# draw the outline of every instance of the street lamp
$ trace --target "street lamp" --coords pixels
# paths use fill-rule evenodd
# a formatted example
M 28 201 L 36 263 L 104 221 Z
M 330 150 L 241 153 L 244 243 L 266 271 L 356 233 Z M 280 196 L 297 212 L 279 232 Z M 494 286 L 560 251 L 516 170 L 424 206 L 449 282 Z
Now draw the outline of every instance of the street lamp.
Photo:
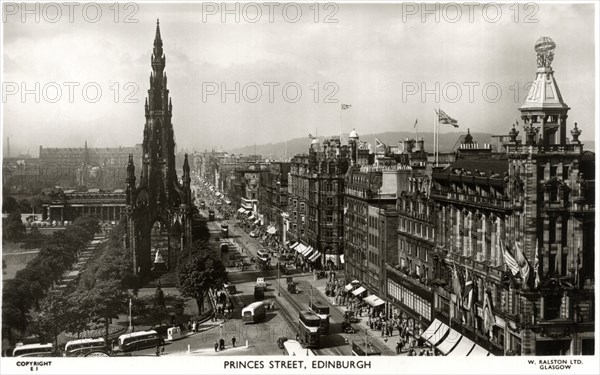
M 278 281 L 278 297 L 282 296 L 281 295 L 281 288 L 280 271 L 280 258 L 278 258 L 278 265 L 277 263 L 278 275 L 277 277 Z

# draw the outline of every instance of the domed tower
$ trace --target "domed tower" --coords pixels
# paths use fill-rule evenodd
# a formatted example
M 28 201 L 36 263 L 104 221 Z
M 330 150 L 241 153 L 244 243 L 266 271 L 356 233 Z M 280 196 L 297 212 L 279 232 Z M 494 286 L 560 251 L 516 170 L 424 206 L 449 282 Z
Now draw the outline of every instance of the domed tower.
M 127 187 L 128 191 L 127 213 L 128 223 L 128 246 L 134 253 L 134 271 L 145 276 L 152 270 L 152 258 L 158 251 L 166 258 L 166 267 L 170 267 L 176 253 L 181 251 L 191 240 L 192 215 L 191 192 L 188 159 L 185 155 L 183 185 L 179 183 L 176 172 L 175 157 L 175 145 L 173 125 L 171 121 L 173 108 L 167 87 L 167 77 L 164 71 L 166 58 L 163 52 L 163 45 L 158 19 L 151 60 L 152 72 L 150 76 L 150 86 L 145 104 L 145 114 L 146 122 L 144 128 L 142 166 L 139 186 L 135 186 L 134 166 L 131 157 L 128 167 Z
M 554 77 L 554 72 L 551 66 L 554 56 L 556 45 L 550 37 L 541 37 L 535 44 L 538 66 L 535 79 L 523 104 L 519 109 L 525 125 L 525 145 L 536 144 L 547 145 L 563 145 L 567 143 L 566 134 L 566 125 L 567 113 L 570 108 L 564 102 L 556 81 Z
M 520 332 L 515 332 L 509 327 L 508 334 L 521 338 L 522 355 L 543 355 L 555 352 L 549 340 L 562 340 L 577 353 L 583 337 L 593 337 L 593 329 L 589 330 L 573 312 L 578 309 L 589 311 L 594 306 L 584 285 L 593 285 L 595 256 L 594 245 L 595 230 L 594 197 L 585 194 L 585 187 L 596 179 L 592 170 L 587 171 L 583 147 L 578 140 L 580 132 L 576 125 L 572 132 L 575 141 L 568 140 L 566 119 L 569 108 L 564 102 L 555 79 L 551 65 L 554 57 L 555 44 L 549 37 L 542 37 L 536 42 L 537 66 L 535 80 L 523 104 L 519 109 L 524 123 L 524 142 L 515 142 L 518 132 L 513 128 L 510 132 L 511 142 L 507 143 L 508 170 L 502 186 L 505 196 L 505 207 L 511 211 L 506 214 L 499 214 L 498 218 L 505 226 L 500 232 L 516 255 L 520 270 L 520 280 L 509 289 L 519 300 L 521 320 L 530 319 L 535 324 L 526 324 Z M 548 332 L 578 332 L 556 336 Z M 530 273 L 526 270 L 525 265 L 530 265 Z

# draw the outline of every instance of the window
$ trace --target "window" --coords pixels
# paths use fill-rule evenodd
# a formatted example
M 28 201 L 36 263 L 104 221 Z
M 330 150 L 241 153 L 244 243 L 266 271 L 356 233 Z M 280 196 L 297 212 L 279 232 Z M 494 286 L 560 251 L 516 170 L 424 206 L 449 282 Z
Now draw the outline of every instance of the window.
M 325 222 L 328 223 L 333 223 L 333 213 L 329 212 L 330 213 L 326 213 L 325 218 Z

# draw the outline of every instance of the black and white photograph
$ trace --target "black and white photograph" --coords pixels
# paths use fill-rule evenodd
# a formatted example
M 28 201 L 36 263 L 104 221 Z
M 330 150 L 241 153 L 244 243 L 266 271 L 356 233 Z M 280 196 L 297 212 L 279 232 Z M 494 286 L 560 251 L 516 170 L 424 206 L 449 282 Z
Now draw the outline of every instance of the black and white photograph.
M 2 261 L 1 372 L 5 374 L 412 374 L 597 374 L 600 370 L 596 339 L 598 333 L 595 186 L 599 117 L 599 3 L 595 1 L 397 2 L 290 2 L 188 1 L 2 2 L 1 49 Z

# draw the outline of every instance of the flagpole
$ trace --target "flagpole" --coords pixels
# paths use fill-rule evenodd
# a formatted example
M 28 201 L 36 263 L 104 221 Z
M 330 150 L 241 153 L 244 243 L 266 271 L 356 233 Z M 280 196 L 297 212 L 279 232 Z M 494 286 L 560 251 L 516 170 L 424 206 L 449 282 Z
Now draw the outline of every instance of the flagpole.
M 343 110 L 341 106 L 340 107 L 340 131 L 339 135 L 340 139 L 340 145 L 342 142 L 342 118 Z
M 436 136 L 435 119 L 436 114 L 434 108 L 433 119 L 433 123 L 434 127 L 433 132 L 433 154 L 434 158 L 433 162 L 435 163 L 436 157 Z
M 416 141 L 418 144 L 419 139 L 418 138 L 418 118 L 415 124 L 416 132 Z

